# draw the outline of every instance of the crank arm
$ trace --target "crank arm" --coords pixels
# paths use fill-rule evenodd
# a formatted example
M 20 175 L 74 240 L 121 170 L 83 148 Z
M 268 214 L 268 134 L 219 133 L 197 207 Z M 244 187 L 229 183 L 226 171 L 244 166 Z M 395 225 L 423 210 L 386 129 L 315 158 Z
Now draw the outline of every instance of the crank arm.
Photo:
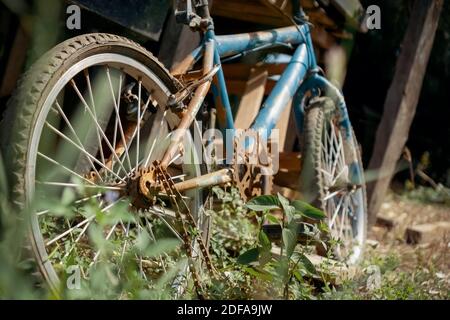
M 182 192 L 193 189 L 199 189 L 221 185 L 226 184 L 232 182 L 232 169 L 223 169 L 218 171 L 181 182 L 175 184 L 176 189 L 180 192 Z

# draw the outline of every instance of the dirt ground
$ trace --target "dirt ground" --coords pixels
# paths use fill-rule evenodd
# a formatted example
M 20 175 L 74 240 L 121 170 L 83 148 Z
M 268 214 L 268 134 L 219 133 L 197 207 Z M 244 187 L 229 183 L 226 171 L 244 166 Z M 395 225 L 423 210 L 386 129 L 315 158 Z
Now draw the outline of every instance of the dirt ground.
M 378 224 L 370 230 L 368 237 L 369 241 L 368 259 L 394 260 L 393 266 L 390 267 L 391 274 L 388 276 L 404 275 L 418 287 L 414 290 L 423 290 L 423 294 L 418 297 L 450 299 L 450 232 L 431 242 L 412 245 L 407 243 L 405 233 L 407 228 L 414 225 L 444 221 L 450 221 L 450 207 L 436 204 L 427 204 L 404 198 L 400 196 L 391 194 L 381 208 L 380 216 L 388 218 L 394 222 L 394 226 L 390 228 Z

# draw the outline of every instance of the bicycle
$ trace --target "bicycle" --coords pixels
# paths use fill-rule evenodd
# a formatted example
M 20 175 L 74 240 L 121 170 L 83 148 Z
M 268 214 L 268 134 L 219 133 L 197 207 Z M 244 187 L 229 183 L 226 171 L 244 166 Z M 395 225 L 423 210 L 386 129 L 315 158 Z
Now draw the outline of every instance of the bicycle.
M 184 268 L 183 288 L 189 280 L 186 274 L 200 259 L 207 260 L 207 268 L 214 272 L 207 251 L 210 228 L 209 216 L 205 213 L 209 198 L 205 191 L 213 186 L 234 183 L 242 186 L 244 198 L 270 191 L 271 180 L 263 174 L 264 168 L 247 163 L 243 154 L 244 163 L 237 166 L 238 160 L 220 165 L 203 165 L 199 159 L 208 142 L 203 140 L 200 153 L 196 148 L 193 137 L 204 132 L 198 120 L 206 112 L 210 130 L 222 122 L 220 129 L 235 130 L 222 62 L 240 57 L 244 53 L 284 46 L 293 52 L 291 60 L 262 107 L 250 129 L 257 133 L 250 141 L 267 140 L 285 106 L 293 99 L 296 123 L 301 140 L 302 166 L 299 189 L 307 200 L 319 206 L 326 212 L 331 233 L 342 240 L 335 253 L 336 257 L 349 263 L 356 263 L 361 259 L 366 235 L 366 205 L 363 169 L 358 146 L 341 92 L 322 75 L 315 56 L 309 27 L 298 1 L 293 0 L 295 25 L 267 31 L 216 37 L 207 0 L 188 0 L 177 2 L 177 20 L 200 32 L 203 37 L 202 44 L 181 63 L 190 70 L 200 63 L 202 68 L 187 73 L 183 82 L 171 75 L 155 57 L 141 46 L 125 38 L 108 34 L 86 34 L 63 42 L 44 55 L 23 77 L 9 105 L 2 125 L 3 151 L 8 168 L 13 201 L 23 207 L 38 207 L 30 217 L 30 243 L 38 267 L 45 280 L 56 293 L 60 288 L 61 270 L 56 270 L 70 258 L 81 259 L 90 267 L 102 259 L 101 252 L 90 245 L 88 233 L 91 226 L 117 206 L 133 213 L 134 218 L 127 222 L 117 220 L 103 228 L 107 239 L 119 243 L 122 250 L 110 259 L 117 266 L 132 242 L 137 241 L 144 230 L 154 242 L 160 237 L 158 233 L 180 239 L 188 253 L 189 263 Z M 35 199 L 54 197 L 74 207 L 74 215 L 68 218 L 49 215 L 51 210 Z M 137 255 L 135 261 L 142 276 L 146 278 L 163 271 L 170 258 L 158 256 L 160 264 Z M 79 210 L 80 205 L 93 202 L 100 206 L 93 216 Z M 205 107 L 204 102 L 211 89 L 216 102 L 214 107 Z M 225 116 L 223 121 L 215 121 L 215 111 Z M 198 230 L 195 235 L 190 228 Z

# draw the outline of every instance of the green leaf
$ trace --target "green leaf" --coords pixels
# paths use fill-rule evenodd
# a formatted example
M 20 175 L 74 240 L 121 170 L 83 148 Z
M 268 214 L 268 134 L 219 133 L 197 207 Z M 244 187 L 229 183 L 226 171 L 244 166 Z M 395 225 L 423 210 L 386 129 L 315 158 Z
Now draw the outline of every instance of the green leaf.
M 143 250 L 144 255 L 149 258 L 156 257 L 160 255 L 165 253 L 169 253 L 173 251 L 180 245 L 180 241 L 177 239 L 161 239 L 154 243 L 153 243 Z
M 282 230 L 282 235 L 284 247 L 286 251 L 286 255 L 289 257 L 291 256 L 294 250 L 297 243 L 296 235 L 295 234 L 292 230 L 286 228 Z
M 259 242 L 260 247 L 265 251 L 270 251 L 272 246 L 270 241 L 268 237 L 265 232 L 261 230 L 258 236 Z
M 276 209 L 280 209 L 280 204 L 277 197 L 270 195 L 264 195 L 255 198 L 249 201 L 246 205 L 247 208 L 254 211 L 267 211 Z
M 259 279 L 267 281 L 271 281 L 273 280 L 273 276 L 271 274 L 264 272 L 260 272 L 250 267 L 245 267 L 244 270 L 249 273 L 249 274 L 254 276 Z
M 288 222 L 290 222 L 293 220 L 295 212 L 295 208 L 294 207 L 290 205 L 289 200 L 287 199 L 279 193 L 278 192 L 277 196 L 280 203 L 288 219 Z
M 304 216 L 305 217 L 315 220 L 321 220 L 325 218 L 326 216 L 324 212 L 304 202 L 297 200 L 292 202 L 292 206 L 295 208 L 296 214 L 299 214 Z
M 240 255 L 237 259 L 237 263 L 244 265 L 247 265 L 252 263 L 258 261 L 259 257 L 259 250 L 258 248 L 254 248 L 247 251 Z
M 298 281 L 301 282 L 303 281 L 303 278 L 301 274 L 298 270 L 295 270 L 293 273 L 293 274 Z
M 276 224 L 281 224 L 281 222 L 278 218 L 271 214 L 266 214 L 265 216 L 268 221 L 273 223 Z
M 307 257 L 303 254 L 300 253 L 299 256 L 299 258 L 306 271 L 310 273 L 311 274 L 316 275 L 317 273 L 317 271 L 315 267 L 311 261 L 310 261 L 308 257 Z

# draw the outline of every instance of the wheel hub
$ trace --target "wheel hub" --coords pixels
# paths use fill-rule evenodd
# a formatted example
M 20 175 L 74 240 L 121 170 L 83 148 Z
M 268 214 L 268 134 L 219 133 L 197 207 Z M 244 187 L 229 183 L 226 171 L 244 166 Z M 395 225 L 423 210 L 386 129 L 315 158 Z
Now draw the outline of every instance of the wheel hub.
M 156 176 L 156 169 L 153 165 L 148 168 L 140 168 L 130 179 L 127 186 L 127 192 L 131 199 L 133 206 L 139 209 L 146 209 L 156 204 L 158 196 L 162 190 L 162 187 Z

